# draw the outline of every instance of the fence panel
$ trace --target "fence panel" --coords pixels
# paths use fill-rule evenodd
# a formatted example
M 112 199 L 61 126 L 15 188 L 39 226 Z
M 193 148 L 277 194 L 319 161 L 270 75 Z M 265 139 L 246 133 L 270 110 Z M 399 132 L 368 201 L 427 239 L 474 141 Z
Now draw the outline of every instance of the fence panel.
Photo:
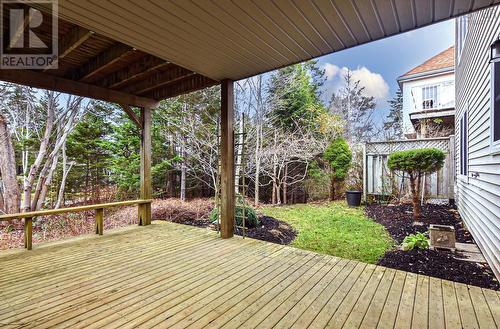
M 443 168 L 437 173 L 426 175 L 423 180 L 422 198 L 454 199 L 455 162 L 454 149 L 454 136 L 440 138 L 433 138 L 366 143 L 364 146 L 364 175 L 363 179 L 364 193 L 365 201 L 367 196 L 392 194 L 395 188 L 402 194 L 408 193 L 408 177 L 403 177 L 402 173 L 393 173 L 388 169 L 387 164 L 388 157 L 392 152 L 422 148 L 436 148 L 444 152 L 446 156 Z

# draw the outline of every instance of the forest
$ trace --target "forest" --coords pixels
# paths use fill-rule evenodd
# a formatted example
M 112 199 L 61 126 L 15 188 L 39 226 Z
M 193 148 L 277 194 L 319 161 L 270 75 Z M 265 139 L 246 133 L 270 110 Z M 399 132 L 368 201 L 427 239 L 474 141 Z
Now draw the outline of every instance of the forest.
M 361 189 L 361 146 L 363 142 L 379 138 L 397 138 L 401 136 L 401 92 L 390 103 L 390 114 L 379 129 L 374 121 L 375 102 L 348 70 L 345 74 L 343 87 L 328 95 L 324 94 L 325 73 L 315 60 L 291 66 L 266 74 L 239 81 L 235 85 L 235 106 L 236 180 L 246 183 L 245 196 L 255 204 L 264 203 L 278 204 L 299 203 L 339 196 L 344 188 Z M 56 208 L 137 198 L 139 189 L 140 141 L 138 129 L 118 105 L 6 83 L 0 85 L 2 91 L 0 118 L 0 164 L 1 182 L 0 209 L 5 213 Z M 178 198 L 182 200 L 203 197 L 213 197 L 218 189 L 218 138 L 220 103 L 220 91 L 217 86 L 163 101 L 153 113 L 152 139 L 153 149 L 153 186 L 155 198 Z M 352 166 L 345 182 L 336 182 L 332 175 L 332 169 L 323 154 L 331 143 L 339 138 L 346 139 L 352 153 Z

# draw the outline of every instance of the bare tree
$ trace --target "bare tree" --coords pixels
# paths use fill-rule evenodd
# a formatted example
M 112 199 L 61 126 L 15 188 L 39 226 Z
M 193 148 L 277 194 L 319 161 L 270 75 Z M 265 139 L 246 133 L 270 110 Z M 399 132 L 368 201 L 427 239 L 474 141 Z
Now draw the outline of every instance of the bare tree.
M 3 114 L 0 111 L 0 172 L 2 179 L 2 196 L 4 207 L 3 211 L 7 213 L 17 213 L 20 209 L 20 190 L 16 175 L 15 153 L 11 137 L 6 120 Z

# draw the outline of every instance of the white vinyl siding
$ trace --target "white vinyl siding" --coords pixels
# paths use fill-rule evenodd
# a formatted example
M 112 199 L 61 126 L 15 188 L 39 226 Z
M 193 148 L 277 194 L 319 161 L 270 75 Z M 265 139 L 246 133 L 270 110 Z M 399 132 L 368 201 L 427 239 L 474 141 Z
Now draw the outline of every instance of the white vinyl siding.
M 468 149 L 467 145 L 468 145 L 467 115 L 467 111 L 464 111 L 460 119 L 460 124 L 459 129 L 460 139 L 459 143 L 460 147 L 460 175 L 467 176 L 468 174 Z
M 492 152 L 500 152 L 500 59 L 495 60 L 497 61 L 491 63 L 491 82 L 491 106 L 492 110 L 491 121 L 491 134 L 492 138 L 491 142 Z
M 463 49 L 464 44 L 467 36 L 468 24 L 468 16 L 461 16 L 456 19 L 456 56 L 457 62 L 460 62 L 460 60 Z
M 460 214 L 496 275 L 500 278 L 500 154 L 495 154 L 491 152 L 493 124 L 493 116 L 492 87 L 492 65 L 490 61 L 490 45 L 500 36 L 500 6 L 468 14 L 467 38 L 463 41 L 463 46 L 457 43 L 457 47 L 461 47 L 461 58 L 456 67 L 456 113 L 455 126 L 458 128 L 456 132 L 456 153 L 459 158 L 463 146 L 467 151 L 467 167 L 468 175 L 466 179 L 457 179 L 456 200 Z M 465 112 L 467 119 L 465 133 L 467 138 L 462 142 L 460 125 Z M 461 160 L 457 159 L 457 172 L 460 173 L 463 169 Z

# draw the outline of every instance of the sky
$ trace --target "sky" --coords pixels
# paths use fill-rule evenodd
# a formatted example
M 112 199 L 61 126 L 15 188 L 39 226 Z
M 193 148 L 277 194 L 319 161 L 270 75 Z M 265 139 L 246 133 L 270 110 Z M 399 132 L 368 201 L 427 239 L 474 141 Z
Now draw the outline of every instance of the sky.
M 342 72 L 348 68 L 352 71 L 355 79 L 360 80 L 360 84 L 365 87 L 368 94 L 376 98 L 377 106 L 374 117 L 375 121 L 380 124 L 388 113 L 388 100 L 393 98 L 398 88 L 397 78 L 411 69 L 454 44 L 454 20 L 449 20 L 444 22 L 352 48 L 318 58 L 319 65 L 325 69 L 327 78 L 324 95 L 328 97 L 335 90 L 342 86 Z

